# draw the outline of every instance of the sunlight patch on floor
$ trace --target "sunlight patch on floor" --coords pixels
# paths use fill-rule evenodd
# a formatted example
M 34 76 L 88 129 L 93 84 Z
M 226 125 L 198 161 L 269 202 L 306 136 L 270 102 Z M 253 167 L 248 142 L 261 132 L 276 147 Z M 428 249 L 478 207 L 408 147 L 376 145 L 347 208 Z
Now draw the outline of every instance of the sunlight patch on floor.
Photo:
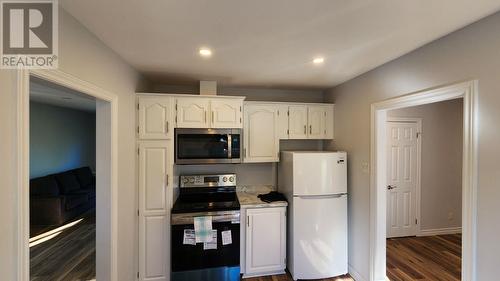
M 29 239 L 29 247 L 33 247 L 34 246 L 42 243 L 54 238 L 64 231 L 65 230 L 83 221 L 83 218 L 64 225 L 57 228 L 41 234 L 36 236 Z

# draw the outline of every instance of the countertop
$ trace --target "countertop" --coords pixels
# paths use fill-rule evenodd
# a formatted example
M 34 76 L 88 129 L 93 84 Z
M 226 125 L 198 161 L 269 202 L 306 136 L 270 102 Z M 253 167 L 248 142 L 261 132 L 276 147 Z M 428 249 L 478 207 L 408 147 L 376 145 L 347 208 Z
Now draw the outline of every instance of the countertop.
M 237 193 L 238 199 L 242 208 L 258 208 L 281 207 L 285 207 L 289 204 L 285 201 L 278 201 L 269 203 L 263 202 L 260 198 L 256 197 L 260 194 L 265 194 L 276 189 L 272 186 L 238 186 L 237 189 Z

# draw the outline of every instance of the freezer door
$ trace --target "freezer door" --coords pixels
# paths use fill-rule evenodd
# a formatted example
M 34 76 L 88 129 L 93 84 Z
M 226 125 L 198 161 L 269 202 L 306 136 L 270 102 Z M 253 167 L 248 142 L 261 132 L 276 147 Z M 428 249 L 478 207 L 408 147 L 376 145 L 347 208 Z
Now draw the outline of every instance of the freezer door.
M 322 195 L 341 194 L 347 192 L 347 160 L 346 153 L 342 152 L 335 153 L 294 153 L 293 162 L 293 195 Z
M 293 266 L 294 268 L 293 279 L 323 279 L 348 273 L 347 258 L 347 195 L 337 197 L 293 197 Z

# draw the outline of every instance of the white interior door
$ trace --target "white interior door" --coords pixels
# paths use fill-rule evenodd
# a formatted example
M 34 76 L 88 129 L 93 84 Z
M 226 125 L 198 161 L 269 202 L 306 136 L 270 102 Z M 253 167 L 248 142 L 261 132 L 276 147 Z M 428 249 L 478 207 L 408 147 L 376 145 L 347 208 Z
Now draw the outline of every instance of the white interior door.
M 418 144 L 418 138 L 419 124 L 416 122 L 391 122 L 387 122 L 387 142 L 388 146 L 387 165 L 387 237 L 399 237 L 416 235 L 417 217 L 416 212 L 417 192 L 417 169 L 419 153 Z

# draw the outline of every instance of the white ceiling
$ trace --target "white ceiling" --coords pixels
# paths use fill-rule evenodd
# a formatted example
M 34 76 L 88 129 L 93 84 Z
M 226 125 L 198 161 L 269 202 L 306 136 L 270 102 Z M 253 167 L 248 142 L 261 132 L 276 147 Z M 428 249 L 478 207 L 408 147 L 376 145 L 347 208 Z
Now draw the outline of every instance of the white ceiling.
M 146 1 L 128 0 L 60 0 L 62 6 L 135 68 L 154 81 L 168 83 L 190 83 L 202 79 L 217 80 L 224 85 L 305 88 L 327 88 L 341 83 L 499 10 L 500 0 L 490 0 L 301 0 L 150 0 Z M 213 56 L 209 59 L 199 58 L 198 49 L 203 46 L 213 49 Z M 325 64 L 317 67 L 311 63 L 314 56 L 325 56 Z
M 35 78 L 30 78 L 30 101 L 62 107 L 75 109 L 83 111 L 92 112 L 96 112 L 96 102 L 94 98 L 76 91 L 57 85 Z

